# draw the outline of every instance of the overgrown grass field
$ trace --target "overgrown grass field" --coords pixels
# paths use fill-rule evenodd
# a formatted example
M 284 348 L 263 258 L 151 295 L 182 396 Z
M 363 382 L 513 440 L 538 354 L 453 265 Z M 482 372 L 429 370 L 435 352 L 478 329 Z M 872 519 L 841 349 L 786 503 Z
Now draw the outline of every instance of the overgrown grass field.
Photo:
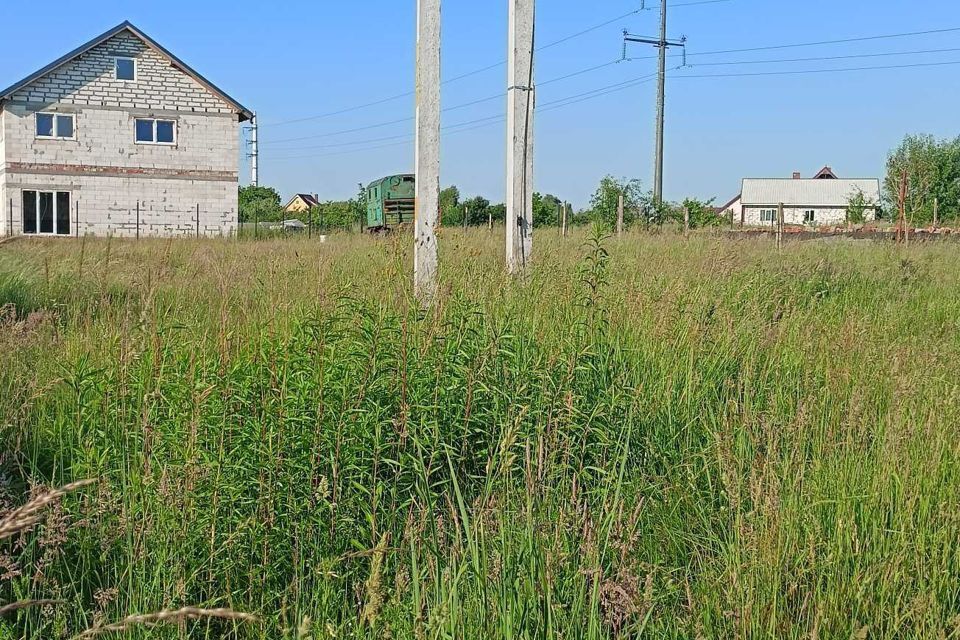
M 126 638 L 413 638 L 418 639 L 785 638 L 959 638 L 960 630 L 960 258 L 953 246 L 799 242 L 778 253 L 769 239 L 629 235 L 623 239 L 539 233 L 530 278 L 516 283 L 502 274 L 502 233 L 444 231 L 441 240 L 442 285 L 434 308 L 422 313 L 410 295 L 411 238 L 244 241 L 16 241 L 0 247 L 0 516 L 52 487 L 83 479 L 97 481 L 50 504 L 34 527 L 0 541 L 0 603 L 50 599 L 0 616 L 0 638 L 66 638 L 138 615 L 193 606 L 256 614 L 257 620 L 181 615 L 121 623 Z

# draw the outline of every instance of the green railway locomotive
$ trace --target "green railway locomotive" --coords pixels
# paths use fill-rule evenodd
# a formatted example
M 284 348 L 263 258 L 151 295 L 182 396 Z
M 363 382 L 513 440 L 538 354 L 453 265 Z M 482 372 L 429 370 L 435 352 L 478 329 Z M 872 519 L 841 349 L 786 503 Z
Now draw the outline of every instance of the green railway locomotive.
M 401 225 L 414 222 L 415 204 L 415 176 L 407 174 L 386 177 L 372 182 L 366 189 L 367 212 L 364 226 L 370 231 L 380 231 L 394 229 Z

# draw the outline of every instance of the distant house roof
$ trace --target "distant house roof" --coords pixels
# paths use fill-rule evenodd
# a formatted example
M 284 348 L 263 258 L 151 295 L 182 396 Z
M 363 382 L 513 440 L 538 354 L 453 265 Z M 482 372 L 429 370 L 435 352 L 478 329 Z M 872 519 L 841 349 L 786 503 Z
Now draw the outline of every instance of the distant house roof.
M 237 111 L 240 122 L 253 119 L 253 113 L 215 85 L 129 22 L 125 21 L 74 50 L 41 69 L 0 92 L 0 102 L 7 100 L 23 88 L 68 63 L 99 45 L 125 31 L 130 33 L 159 54 L 169 60 L 173 66 L 192 78 L 209 91 L 219 97 Z
M 729 202 L 719 207 L 715 208 L 717 214 L 721 214 L 729 209 L 741 199 L 741 194 L 737 194 L 736 196 L 732 198 Z
M 312 195 L 308 194 L 299 193 L 294 195 L 284 208 L 287 209 L 298 199 L 302 200 L 306 206 L 311 208 L 314 207 L 319 206 L 320 203 L 318 199 Z
M 831 167 L 825 165 L 815 176 L 814 174 L 813 179 L 838 179 L 838 177 L 833 171 Z
M 878 204 L 880 200 L 880 185 L 878 179 L 745 179 L 742 188 L 742 205 L 747 206 L 775 206 L 781 203 L 792 206 L 835 207 L 846 206 L 851 196 L 860 191 L 870 200 Z

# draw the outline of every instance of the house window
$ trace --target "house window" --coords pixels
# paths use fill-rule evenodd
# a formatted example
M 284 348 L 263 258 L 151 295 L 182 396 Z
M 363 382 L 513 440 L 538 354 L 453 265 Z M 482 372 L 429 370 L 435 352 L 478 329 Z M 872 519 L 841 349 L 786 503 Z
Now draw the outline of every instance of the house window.
M 760 209 L 760 219 L 761 223 L 773 223 L 776 218 L 776 209 Z
M 812 224 L 816 221 L 815 218 L 815 210 L 810 209 L 804 211 L 804 224 Z
M 117 80 L 128 81 L 136 81 L 136 60 L 132 58 L 127 58 L 119 57 L 115 59 L 115 77 Z
M 74 116 L 68 114 L 36 113 L 36 137 L 48 139 L 74 139 Z
M 26 190 L 22 192 L 23 202 L 23 234 L 69 235 L 71 226 L 70 213 L 70 192 L 50 192 Z
M 136 143 L 168 145 L 173 145 L 176 141 L 176 121 L 151 119 L 136 119 L 135 124 Z

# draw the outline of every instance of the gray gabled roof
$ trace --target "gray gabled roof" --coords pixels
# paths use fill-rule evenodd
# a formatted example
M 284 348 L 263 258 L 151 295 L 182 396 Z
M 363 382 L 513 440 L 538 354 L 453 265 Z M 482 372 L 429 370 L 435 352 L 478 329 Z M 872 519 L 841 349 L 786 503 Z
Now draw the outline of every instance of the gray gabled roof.
M 775 206 L 781 203 L 790 206 L 833 207 L 845 207 L 851 197 L 859 191 L 863 192 L 864 196 L 875 204 L 880 204 L 880 187 L 878 179 L 785 179 L 744 179 L 742 185 L 742 205 L 747 206 Z
M 97 46 L 123 32 L 128 31 L 158 53 L 170 60 L 172 64 L 214 94 L 236 109 L 241 121 L 246 121 L 253 118 L 253 113 L 140 30 L 127 20 L 27 77 L 0 92 L 0 102 L 7 100 L 14 94 L 26 86 L 45 76 Z

